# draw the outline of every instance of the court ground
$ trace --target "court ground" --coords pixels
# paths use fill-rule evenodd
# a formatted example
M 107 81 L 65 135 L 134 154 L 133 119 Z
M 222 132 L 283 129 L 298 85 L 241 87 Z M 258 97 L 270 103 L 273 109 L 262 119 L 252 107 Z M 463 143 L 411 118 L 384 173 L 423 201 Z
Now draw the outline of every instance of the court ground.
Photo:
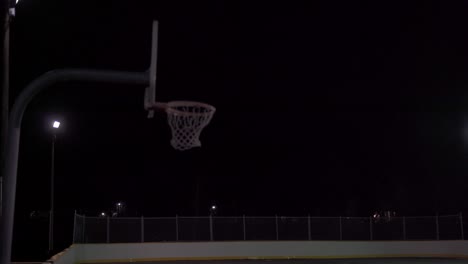
M 137 262 L 143 264 L 214 264 L 468 264 L 468 259 L 457 259 L 435 258 L 392 258 L 386 259 L 381 258 L 377 259 L 336 259 L 292 260 L 229 260 L 221 261 L 217 260 L 203 261 L 168 261 L 146 262 Z M 126 264 L 122 262 L 110 263 L 108 264 Z M 135 264 L 136 262 L 127 262 L 129 263 Z

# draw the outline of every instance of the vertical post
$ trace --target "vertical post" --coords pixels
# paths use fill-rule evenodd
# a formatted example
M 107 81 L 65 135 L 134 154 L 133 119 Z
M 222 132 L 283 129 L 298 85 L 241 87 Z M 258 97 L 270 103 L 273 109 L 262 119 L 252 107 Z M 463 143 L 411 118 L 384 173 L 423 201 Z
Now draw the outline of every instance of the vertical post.
M 439 240 L 440 236 L 439 235 L 439 216 L 437 212 L 436 216 L 435 221 L 436 219 L 435 223 L 436 221 L 436 240 Z
M 211 213 L 209 217 L 210 233 L 210 241 L 213 241 L 213 221 Z
M 2 211 L 3 199 L 2 201 L 3 197 L 2 191 L 3 189 L 3 177 L 0 177 L 0 218 L 2 215 Z M 2 164 L 3 161 L 2 160 L 4 159 L 0 159 L 0 166 L 4 166 Z M 0 147 L 1 149 L 1 145 Z
M 150 76 L 149 93 L 149 97 L 150 103 L 152 103 L 156 102 L 156 80 L 157 66 L 158 44 L 158 40 L 159 22 L 157 21 L 153 21 L 152 28 L 151 59 L 150 64 Z M 152 112 L 150 115 L 153 116 Z
M 370 220 L 369 224 L 370 222 L 370 240 L 373 240 L 373 228 L 372 221 L 372 217 L 369 217 L 369 222 Z
M 406 217 L 403 217 L 402 221 L 403 227 L 402 225 L 403 229 L 403 240 L 406 240 Z
M 2 242 L 0 246 L 0 263 L 6 263 L 11 261 L 11 255 L 13 234 L 14 216 L 14 210 L 16 194 L 16 172 L 18 161 L 18 152 L 20 133 L 20 127 L 13 128 L 9 124 L 9 48 L 10 26 L 9 1 L 4 0 L 2 4 L 4 8 L 4 20 L 1 25 L 4 29 L 3 42 L 3 55 L 2 68 L 3 72 L 2 89 L 1 118 L 0 167 L 2 171 L 1 212 L 2 217 L 0 233 Z
M 143 243 L 145 239 L 144 238 L 144 218 L 145 217 L 141 216 L 141 243 Z
M 80 243 L 86 243 L 86 234 L 85 230 L 86 226 L 86 217 L 83 213 L 83 222 L 82 237 L 82 242 Z
M 247 240 L 247 238 L 245 230 L 245 215 L 242 215 L 242 228 L 243 226 L 242 230 L 244 234 L 244 240 Z
M 343 240 L 342 224 L 342 218 L 340 215 L 339 220 L 339 230 L 340 240 Z
M 311 240 L 311 223 L 310 214 L 309 214 L 307 219 L 308 225 L 308 240 Z
M 0 134 L 1 138 L 0 143 L 0 167 L 2 170 L 5 165 L 6 159 L 6 147 L 8 138 L 9 110 L 9 80 L 10 74 L 9 74 L 10 32 L 10 23 L 11 17 L 9 11 L 9 1 L 4 0 L 2 4 L 5 9 L 3 9 L 4 13 L 4 20 L 2 24 L 4 28 L 3 43 L 3 55 L 2 66 L 3 72 L 2 77 L 1 116 L 1 123 Z M 0 195 L 2 197 L 3 179 L 4 175 L 2 174 L 0 178 Z M 0 196 L 0 217 L 3 215 L 3 200 Z
M 176 241 L 180 240 L 179 239 L 179 230 L 178 219 L 178 215 L 176 215 L 175 220 L 175 225 L 176 237 Z
M 275 224 L 276 236 L 276 240 L 279 240 L 279 232 L 278 221 L 278 217 L 279 216 L 275 215 Z
M 464 240 L 464 230 L 463 221 L 462 212 L 460 212 L 459 217 L 460 219 L 461 239 Z
M 72 242 L 73 244 L 76 243 L 76 230 L 77 232 L 76 224 L 77 212 L 75 209 L 74 213 L 74 217 L 73 230 L 73 235 Z
M 49 226 L 49 247 L 48 249 L 50 253 L 53 249 L 54 227 L 54 186 L 55 164 L 55 146 L 56 136 L 54 133 L 52 140 L 51 162 L 51 166 L 50 185 L 50 205 Z
M 246 240 L 246 222 L 245 215 L 243 215 L 243 239 Z
M 5 161 L 3 165 L 3 179 L 2 200 L 3 204 L 2 211 L 2 217 L 0 223 L 1 228 L 0 231 L 1 238 L 0 249 L 0 263 L 10 263 L 11 261 L 12 240 L 13 236 L 14 216 L 17 177 L 16 176 L 18 161 L 20 134 L 20 128 L 16 128 L 11 126 L 9 128 Z
M 106 221 L 106 243 L 110 243 L 110 220 L 109 216 L 107 216 Z

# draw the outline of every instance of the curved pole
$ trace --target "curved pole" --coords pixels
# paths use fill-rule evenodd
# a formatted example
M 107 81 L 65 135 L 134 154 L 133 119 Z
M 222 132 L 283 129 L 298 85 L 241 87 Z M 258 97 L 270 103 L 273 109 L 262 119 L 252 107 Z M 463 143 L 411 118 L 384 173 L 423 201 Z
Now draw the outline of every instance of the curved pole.
M 11 255 L 14 221 L 14 213 L 16 189 L 18 157 L 21 125 L 22 118 L 27 106 L 37 94 L 56 83 L 63 82 L 93 82 L 131 84 L 148 86 L 149 81 L 149 77 L 148 73 L 142 72 L 125 72 L 115 71 L 93 70 L 65 69 L 63 70 L 55 70 L 44 74 L 29 84 L 20 94 L 15 101 L 10 114 L 8 134 L 6 150 L 6 157 L 4 171 L 3 200 L 4 204 L 1 222 L 0 259 L 0 264 L 10 264 L 11 260 Z

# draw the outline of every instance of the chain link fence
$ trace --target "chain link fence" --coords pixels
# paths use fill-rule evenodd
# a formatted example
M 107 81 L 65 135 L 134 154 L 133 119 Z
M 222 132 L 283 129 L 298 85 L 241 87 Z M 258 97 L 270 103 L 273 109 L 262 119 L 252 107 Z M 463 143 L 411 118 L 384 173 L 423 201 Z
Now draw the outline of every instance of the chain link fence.
M 138 218 L 118 217 L 90 217 L 75 215 L 74 235 L 73 239 L 74 243 L 129 243 L 175 241 L 205 241 L 280 240 L 389 240 L 463 240 L 466 234 L 464 228 L 468 223 L 461 215 L 454 215 L 423 217 L 394 217 L 388 218 L 330 217 L 234 217 L 164 217 L 156 218 L 142 217 Z

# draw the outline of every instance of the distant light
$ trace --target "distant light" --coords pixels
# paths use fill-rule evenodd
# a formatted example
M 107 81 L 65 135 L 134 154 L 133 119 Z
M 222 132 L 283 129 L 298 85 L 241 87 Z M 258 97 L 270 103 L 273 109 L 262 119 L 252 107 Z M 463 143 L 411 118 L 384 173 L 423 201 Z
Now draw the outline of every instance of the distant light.
M 213 210 L 217 209 L 216 208 L 216 206 L 214 205 L 210 208 Z
M 53 126 L 55 128 L 59 128 L 60 124 L 60 122 L 56 121 L 54 121 Z
M 107 216 L 106 215 L 106 213 L 105 212 L 101 212 L 100 216 L 101 215 L 103 217 Z
M 121 206 L 123 204 L 119 202 L 118 204 L 117 202 L 117 206 Z

